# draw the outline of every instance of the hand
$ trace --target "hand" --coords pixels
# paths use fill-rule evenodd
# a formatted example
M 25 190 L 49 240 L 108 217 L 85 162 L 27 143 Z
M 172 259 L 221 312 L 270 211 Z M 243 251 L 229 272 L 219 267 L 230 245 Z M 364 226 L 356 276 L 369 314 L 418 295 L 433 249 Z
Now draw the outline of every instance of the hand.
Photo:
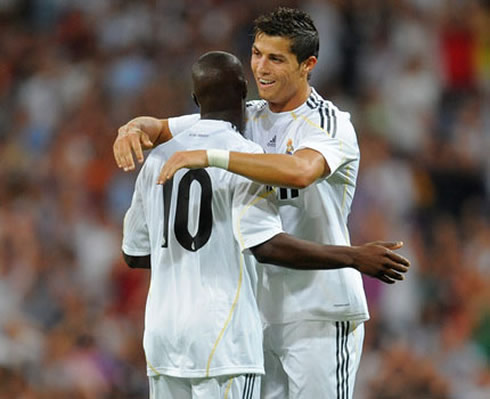
M 196 150 L 192 151 L 183 151 L 175 152 L 164 165 L 158 177 L 157 184 L 164 184 L 167 180 L 171 179 L 178 170 L 184 168 L 195 169 L 209 167 L 208 163 L 207 154 L 205 150 Z
M 386 242 L 378 241 L 376 242 L 368 243 L 361 246 L 355 247 L 354 263 L 354 267 L 362 273 L 378 279 L 386 283 L 391 284 L 395 283 L 395 280 L 404 280 L 402 273 L 406 273 L 410 264 L 408 260 L 392 251 L 403 247 L 403 242 Z
M 137 121 L 138 120 L 132 120 L 118 129 L 118 135 L 113 145 L 113 151 L 117 166 L 125 171 L 134 170 L 135 166 L 133 155 L 133 151 L 138 162 L 142 163 L 144 159 L 143 153 L 143 149 L 148 149 L 153 147 L 153 144 L 150 139 L 148 134 L 141 130 Z

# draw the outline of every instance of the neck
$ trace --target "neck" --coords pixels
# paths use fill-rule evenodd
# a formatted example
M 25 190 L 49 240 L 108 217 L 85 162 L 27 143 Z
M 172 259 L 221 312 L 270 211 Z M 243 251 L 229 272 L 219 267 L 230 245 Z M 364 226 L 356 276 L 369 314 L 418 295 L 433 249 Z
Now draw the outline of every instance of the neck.
M 243 110 L 239 109 L 234 110 L 212 111 L 207 111 L 201 110 L 201 119 L 205 119 L 220 120 L 232 123 L 239 131 L 243 131 L 244 124 L 243 122 L 244 118 L 244 114 Z
M 311 87 L 307 81 L 305 85 L 298 89 L 295 94 L 284 103 L 275 103 L 268 100 L 269 108 L 274 113 L 286 112 L 291 111 L 297 108 L 306 102 L 311 93 Z

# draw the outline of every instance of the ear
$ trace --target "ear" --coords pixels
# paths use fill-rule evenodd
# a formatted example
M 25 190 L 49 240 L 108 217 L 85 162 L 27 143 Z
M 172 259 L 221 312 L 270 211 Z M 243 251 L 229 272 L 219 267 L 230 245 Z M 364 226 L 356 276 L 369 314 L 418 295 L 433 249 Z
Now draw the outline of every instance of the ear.
M 196 93 L 192 93 L 192 98 L 195 104 L 200 108 L 200 104 L 199 103 L 196 95 L 194 94 Z
M 302 68 L 306 75 L 307 76 L 310 74 L 316 65 L 317 63 L 317 57 L 313 56 L 310 56 L 310 57 L 303 61 L 302 64 Z

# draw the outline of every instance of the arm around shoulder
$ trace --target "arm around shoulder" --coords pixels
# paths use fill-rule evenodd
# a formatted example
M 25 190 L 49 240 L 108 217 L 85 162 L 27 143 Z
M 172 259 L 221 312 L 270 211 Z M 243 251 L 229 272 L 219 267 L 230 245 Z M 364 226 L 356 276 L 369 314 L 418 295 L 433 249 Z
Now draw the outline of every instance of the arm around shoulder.
M 158 145 L 171 139 L 172 137 L 167 119 L 161 119 L 145 116 L 135 118 L 119 128 L 117 137 L 113 145 L 113 149 L 114 157 L 118 166 L 126 171 L 133 170 L 135 167 L 133 156 L 134 155 L 139 163 L 144 161 L 143 150 L 150 149 Z
M 236 152 L 231 152 L 229 161 L 228 170 L 264 184 L 268 184 L 283 187 L 299 188 L 299 189 L 307 187 L 313 183 L 318 179 L 329 173 L 329 167 L 323 155 L 316 151 L 311 149 L 302 149 L 292 155 L 280 154 L 252 154 Z

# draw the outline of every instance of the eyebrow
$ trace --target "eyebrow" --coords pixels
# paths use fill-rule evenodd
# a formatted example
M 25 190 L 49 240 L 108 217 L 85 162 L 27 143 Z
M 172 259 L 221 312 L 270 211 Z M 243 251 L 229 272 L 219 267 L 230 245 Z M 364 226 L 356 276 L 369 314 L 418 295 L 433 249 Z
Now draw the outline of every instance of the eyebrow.
M 282 54 L 271 53 L 267 55 L 270 57 L 272 57 L 270 56 L 280 59 L 284 60 L 287 58 Z M 254 43 L 252 46 L 252 49 L 256 50 L 261 53 L 263 53 Z

